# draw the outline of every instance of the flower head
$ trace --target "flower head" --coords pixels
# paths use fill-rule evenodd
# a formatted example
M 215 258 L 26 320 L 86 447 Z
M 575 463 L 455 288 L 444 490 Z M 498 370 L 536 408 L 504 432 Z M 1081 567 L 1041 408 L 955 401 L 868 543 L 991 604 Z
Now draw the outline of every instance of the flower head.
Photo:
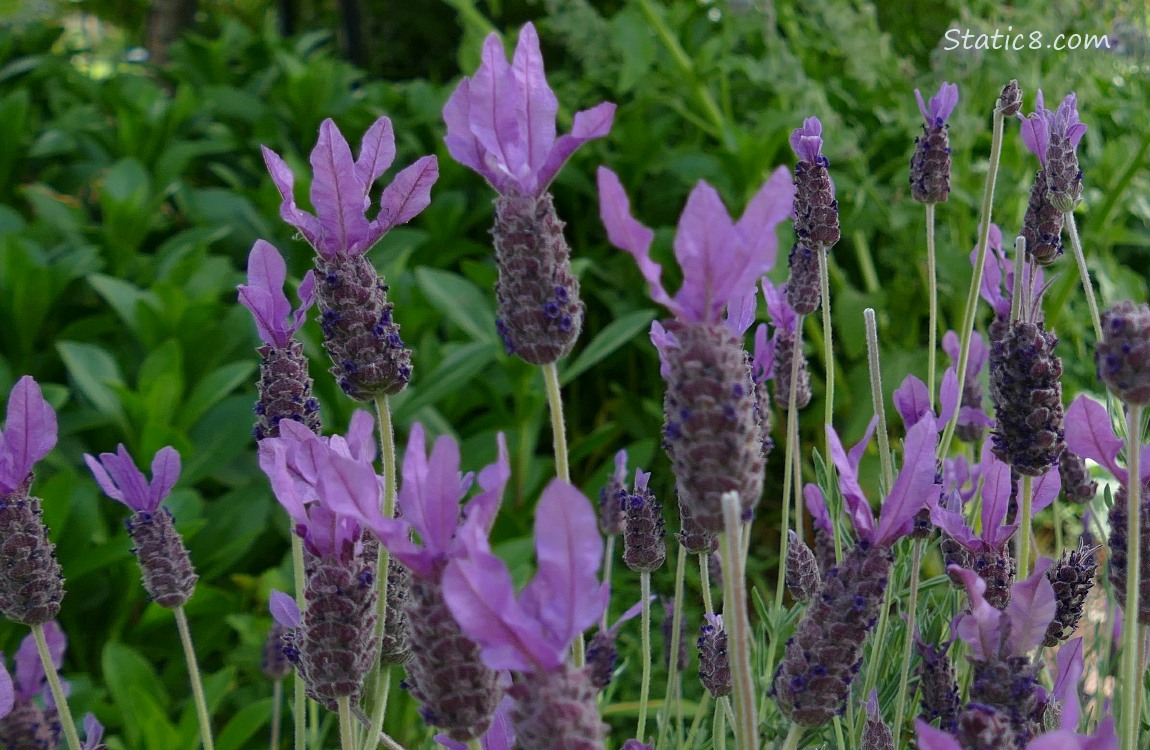
M 598 172 L 601 217 L 611 242 L 633 256 L 649 286 L 652 298 L 669 309 L 678 319 L 687 322 L 718 323 L 727 305 L 742 305 L 745 297 L 753 292 L 757 280 L 773 267 L 777 250 L 775 226 L 788 217 L 794 193 L 786 169 L 779 167 L 750 201 L 742 217 L 736 222 L 732 221 L 717 191 L 703 180 L 691 192 L 680 218 L 674 241 L 674 252 L 683 272 L 684 282 L 672 299 L 660 282 L 662 267 L 651 259 L 650 251 L 654 233 L 631 216 L 629 202 L 617 175 L 603 166 Z
M 1044 639 L 1049 624 L 1056 612 L 1056 596 L 1045 572 L 1052 562 L 1049 558 L 1040 558 L 1031 577 L 1014 585 L 1009 605 L 1002 611 L 992 606 L 984 597 L 987 587 L 986 582 L 972 571 L 952 568 L 950 572 L 962 580 L 970 601 L 969 612 L 958 619 L 955 632 L 968 645 L 972 658 L 984 661 L 996 658 L 1005 659 L 1026 654 L 1040 645 Z
M 1093 460 L 1105 468 L 1124 485 L 1128 484 L 1128 472 L 1116 460 L 1124 445 L 1124 441 L 1116 435 L 1109 414 L 1104 406 L 1082 393 L 1072 403 L 1065 415 L 1066 448 L 1080 457 Z M 1140 456 L 1140 478 L 1144 484 L 1150 479 L 1150 446 L 1144 446 Z
M 450 560 L 443 575 L 443 594 L 449 608 L 466 635 L 480 645 L 484 662 L 491 669 L 510 669 L 523 672 L 549 672 L 560 669 L 575 638 L 598 620 L 609 599 L 609 585 L 597 579 L 604 546 L 591 503 L 573 486 L 556 478 L 545 488 L 536 509 L 534 530 L 537 556 L 537 574 L 517 597 L 506 565 L 486 549 L 486 543 L 473 532 L 463 539 L 471 554 L 467 557 Z
M 1072 148 L 1076 148 L 1088 127 L 1080 121 L 1076 103 L 1076 96 L 1073 92 L 1067 95 L 1053 112 L 1044 107 L 1043 92 L 1038 89 L 1036 110 L 1025 117 L 1017 115 L 1022 122 L 1021 134 L 1025 147 L 1036 155 L 1043 166 L 1047 166 L 1047 157 L 1052 136 L 1066 139 Z
M 499 706 L 491 718 L 490 726 L 480 739 L 481 750 L 512 750 L 515 745 L 515 731 L 511 719 L 511 711 L 514 701 L 510 696 L 504 696 Z M 434 738 L 435 742 L 448 750 L 468 750 L 468 746 L 451 738 L 446 734 L 437 734 Z
M 481 65 L 473 77 L 462 80 L 445 105 L 443 116 L 447 127 L 446 146 L 455 160 L 479 173 L 501 194 L 541 195 L 570 155 L 583 143 L 607 135 L 612 125 L 616 105 L 606 102 L 575 114 L 572 132 L 557 139 L 555 124 L 558 102 L 545 77 L 538 36 L 533 25 L 528 22 L 521 31 L 512 61 L 508 64 L 500 37 L 492 32 L 484 41 Z
M 804 120 L 802 127 L 793 130 L 789 138 L 789 142 L 795 154 L 802 161 L 811 164 L 826 162 L 826 158 L 822 156 L 821 149 L 823 141 L 821 136 L 822 130 L 821 122 L 817 117 L 813 116 Z
M 31 376 L 22 376 L 12 390 L 8 401 L 5 427 L 0 436 L 0 494 L 5 495 L 13 493 L 24 484 L 36 462 L 48 454 L 55 445 L 57 438 L 57 422 L 54 410 L 43 398 L 40 387 Z
M 101 750 L 105 747 L 102 743 L 104 728 L 93 713 L 87 713 L 84 718 L 83 723 L 85 734 L 85 738 L 81 750 Z
M 953 111 L 959 100 L 958 84 L 943 82 L 937 94 L 931 97 L 928 106 L 924 101 L 920 90 L 916 88 L 914 92 L 921 113 L 928 128 L 942 127 Z
M 251 311 L 261 339 L 264 343 L 277 348 L 287 347 L 294 334 L 304 323 L 306 311 L 315 301 L 314 273 L 310 270 L 304 277 L 297 292 L 301 304 L 294 312 L 282 288 L 286 279 L 286 265 L 280 253 L 272 244 L 260 239 L 253 246 L 248 259 L 248 284 L 237 286 L 240 302 Z
M 294 175 L 283 159 L 266 147 L 261 147 L 265 162 L 282 199 L 280 214 L 284 221 L 296 228 L 321 256 L 328 258 L 363 255 L 393 227 L 407 222 L 429 205 L 431 187 L 439 176 L 436 156 L 423 157 L 397 174 L 393 181 L 382 190 L 379 213 L 371 220 L 365 214 L 370 206 L 369 194 L 373 185 L 392 164 L 396 152 L 392 126 L 389 118 L 381 117 L 368 129 L 362 140 L 358 157 L 354 159 L 347 141 L 330 118 L 321 123 L 318 140 L 309 158 L 313 173 L 310 196 L 316 215 L 305 212 L 296 205 L 294 197 Z
M 101 453 L 98 459 L 86 453 L 84 457 L 96 480 L 107 495 L 137 512 L 154 512 L 168 495 L 179 477 L 181 466 L 179 453 L 168 445 L 155 454 L 151 465 L 153 478 L 149 483 L 123 444 L 118 444 L 116 453 Z

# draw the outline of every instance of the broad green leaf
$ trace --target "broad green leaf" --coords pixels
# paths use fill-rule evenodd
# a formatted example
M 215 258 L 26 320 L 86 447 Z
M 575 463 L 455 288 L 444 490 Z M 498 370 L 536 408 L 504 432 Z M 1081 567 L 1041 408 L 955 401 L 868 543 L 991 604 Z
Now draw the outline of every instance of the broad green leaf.
M 272 699 L 265 699 L 247 705 L 235 714 L 220 733 L 215 742 L 216 750 L 241 750 L 245 748 L 255 746 L 253 739 L 260 730 L 270 723 L 272 715 Z
M 176 416 L 178 426 L 185 430 L 193 425 L 205 412 L 240 386 L 249 382 L 257 364 L 249 360 L 229 363 L 216 369 L 198 382 L 182 405 Z
M 95 345 L 71 341 L 62 341 L 57 343 L 57 350 L 77 388 L 101 413 L 123 424 L 124 413 L 113 386 L 124 387 L 124 382 L 117 363 L 107 351 Z
M 423 267 L 415 271 L 420 286 L 432 305 L 457 325 L 476 341 L 496 342 L 495 318 L 490 297 L 471 282 L 455 273 Z
M 139 307 L 141 302 L 155 304 L 154 296 L 130 283 L 118 278 L 101 274 L 93 274 L 88 277 L 88 282 L 92 287 L 107 303 L 132 332 L 138 336 L 140 332 Z
M 397 416 L 411 414 L 426 406 L 434 403 L 448 394 L 462 387 L 473 379 L 489 364 L 495 360 L 496 352 L 493 342 L 473 342 L 459 347 L 446 356 L 435 370 L 419 380 L 416 386 L 411 391 L 412 395 L 397 407 Z
M 180 745 L 181 734 L 169 720 L 161 706 L 157 704 L 152 684 L 147 683 L 140 683 L 130 686 L 129 699 L 132 705 L 130 709 L 137 719 L 141 741 L 137 745 L 146 750 L 154 748 L 174 748 Z
M 563 370 L 560 380 L 562 384 L 566 385 L 579 375 L 607 357 L 619 348 L 648 328 L 655 315 L 653 310 L 645 309 L 630 313 L 612 322 L 599 332 L 581 352 L 574 362 Z
M 147 702 L 158 709 L 159 717 L 164 717 L 168 699 L 152 666 L 137 651 L 121 643 L 110 642 L 105 645 L 102 656 L 104 680 L 121 715 L 125 733 L 131 746 L 140 747 L 145 735 L 144 723 L 153 720 L 155 712 L 143 704 Z M 162 745 L 142 745 L 146 747 L 175 747 L 178 743 Z M 140 700 L 138 694 L 144 685 L 148 693 Z

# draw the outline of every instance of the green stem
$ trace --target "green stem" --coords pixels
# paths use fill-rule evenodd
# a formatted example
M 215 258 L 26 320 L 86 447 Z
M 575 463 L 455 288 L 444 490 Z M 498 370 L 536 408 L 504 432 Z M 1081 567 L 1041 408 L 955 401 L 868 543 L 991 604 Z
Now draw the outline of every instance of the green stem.
M 833 724 L 836 738 L 837 748 L 839 750 L 847 750 L 847 747 L 845 743 L 842 728 L 842 723 L 840 717 L 836 715 L 833 719 Z
M 910 586 L 910 597 L 907 616 L 908 620 L 900 669 L 899 685 L 896 702 L 895 719 L 892 729 L 897 745 L 897 739 L 902 735 L 902 725 L 905 714 L 908 681 L 916 617 L 923 540 L 917 538 L 914 542 Z
M 664 704 L 664 720 L 659 729 L 656 747 L 662 747 L 666 731 L 671 722 L 670 714 L 674 687 L 678 679 L 678 664 L 677 651 L 680 638 L 682 624 L 679 603 L 683 595 L 686 564 L 686 549 L 679 544 L 673 593 L 672 624 L 670 646 L 672 653 L 668 660 L 668 670 L 667 683 Z M 723 575 L 725 583 L 728 572 L 724 569 Z
M 701 551 L 698 555 L 700 574 L 700 585 L 705 611 L 709 613 L 716 613 L 713 601 L 710 581 L 709 564 L 709 554 Z
M 307 701 L 304 681 L 299 672 L 293 670 L 293 716 L 294 746 L 295 750 L 307 750 Z M 293 564 L 293 574 L 295 589 L 295 601 L 301 613 L 306 608 L 306 600 L 304 594 L 306 586 L 306 581 L 303 546 L 302 538 L 292 532 L 291 537 L 291 548 Z
M 876 432 L 880 454 L 880 464 L 884 495 L 892 489 L 894 477 L 882 386 L 875 313 L 873 308 L 865 308 L 864 313 L 868 364 L 873 408 L 878 420 Z
M 884 593 L 879 616 L 879 620 L 872 643 L 874 644 L 866 671 L 866 677 L 862 696 L 868 696 L 874 687 L 877 676 L 879 664 L 883 661 L 875 650 L 885 648 L 885 639 L 889 616 L 890 604 L 890 599 L 892 595 L 893 587 L 888 584 Z M 855 721 L 852 725 L 856 733 L 860 728 Z M 861 719 L 865 712 L 861 712 L 857 718 Z
M 833 351 L 833 336 L 830 305 L 827 249 L 820 249 L 818 253 L 824 353 L 826 392 L 824 415 L 824 424 L 833 424 L 835 377 L 835 365 Z
M 930 407 L 933 412 L 935 402 L 937 345 L 938 311 L 935 235 L 935 204 L 928 202 L 925 206 L 926 220 L 927 260 L 929 315 L 928 350 L 928 377 L 927 381 L 929 402 Z
M 709 703 L 711 699 L 709 692 L 704 691 L 701 700 L 697 702 L 695 711 L 689 731 L 688 737 L 694 738 L 689 746 L 693 748 L 699 744 L 700 737 L 699 728 L 703 717 L 710 707 Z
M 1019 512 L 1020 531 L 1018 557 L 1018 571 L 1017 578 L 1022 579 L 1028 577 L 1030 570 L 1030 561 L 1032 526 L 1032 489 L 1033 477 L 1025 474 L 1022 478 L 1022 488 Z
M 354 728 L 350 705 L 350 698 L 347 696 L 339 696 L 337 700 L 340 734 L 341 746 L 342 750 L 355 750 L 355 741 Z
M 214 746 L 212 736 L 211 723 L 209 717 L 200 674 L 185 612 L 182 605 L 173 609 L 185 657 L 200 729 L 202 745 L 205 750 L 212 750 Z
M 996 107 L 993 117 L 993 131 L 990 157 L 981 206 L 978 250 L 964 310 L 960 340 L 960 354 L 957 366 L 958 387 L 957 392 L 962 393 L 964 387 L 975 313 L 985 265 L 992 214 L 993 197 L 996 179 L 1001 157 L 1004 125 L 1004 115 Z M 960 410 L 956 409 L 947 424 L 936 455 L 940 457 L 947 455 Z
M 269 746 L 271 750 L 278 750 L 280 743 L 280 736 L 281 730 L 280 726 L 282 719 L 283 683 L 282 679 L 278 679 L 273 682 L 273 709 L 271 723 L 270 742 Z
M 1070 239 L 1080 278 L 1087 301 L 1096 340 L 1101 341 L 1103 337 L 1099 311 L 1093 285 L 1089 275 L 1073 211 L 1064 214 L 1067 233 Z
M 757 713 L 755 701 L 750 648 L 751 634 L 746 602 L 744 574 L 741 557 L 738 553 L 740 504 L 738 493 L 729 492 L 722 495 L 724 531 L 720 538 L 724 572 L 724 626 L 729 632 L 729 655 L 732 678 L 736 722 L 735 733 L 737 750 L 758 750 Z
M 1025 258 L 1026 238 L 1020 235 L 1015 240 L 1015 253 L 1013 261 L 1014 287 L 1011 297 L 1010 323 L 1012 324 L 1024 317 L 1024 299 L 1028 285 L 1024 279 L 1026 268 Z
M 31 629 L 36 645 L 38 654 L 54 700 L 60 723 L 63 729 L 69 750 L 81 750 L 81 745 L 72 715 L 58 675 L 56 667 L 46 641 L 43 624 L 31 625 Z
M 779 750 L 797 750 L 799 742 L 805 728 L 801 725 L 796 723 L 792 723 L 791 727 Z
M 607 537 L 605 545 L 603 567 L 603 581 L 610 585 L 612 578 L 612 571 L 616 536 L 613 534 Z M 606 631 L 608 627 L 608 611 L 609 607 L 605 607 L 602 614 L 600 622 L 600 629 Z
M 395 434 L 388 395 L 377 395 L 374 400 L 377 416 L 384 484 L 384 494 L 381 510 L 382 517 L 391 519 L 394 515 L 397 493 L 397 466 Z M 390 667 L 382 662 L 382 652 L 380 652 L 374 668 L 375 699 L 367 735 L 368 743 L 381 734 L 389 696 L 390 678 Z M 379 544 L 376 573 L 378 603 L 378 612 L 375 630 L 377 641 L 382 642 L 386 620 L 388 601 L 388 573 L 390 554 L 385 545 Z
M 1054 528 L 1055 544 L 1055 561 L 1060 560 L 1064 551 L 1064 533 L 1060 510 L 1060 504 L 1056 498 L 1055 501 L 1051 504 L 1052 518 Z
M 783 489 L 781 509 L 781 522 L 780 545 L 775 603 L 776 609 L 782 609 L 785 580 L 785 559 L 787 548 L 790 519 L 789 510 L 792 482 L 798 484 L 800 479 L 795 472 L 793 456 L 799 451 L 797 420 L 797 386 L 802 337 L 802 327 L 803 317 L 800 313 L 797 317 L 792 353 L 791 376 L 787 404 L 787 418 Z M 796 504 L 795 519 L 796 534 L 802 538 L 801 511 Z
M 480 738 L 474 738 L 468 742 L 468 746 L 469 750 L 483 750 L 482 743 Z
M 714 717 L 712 745 L 716 750 L 726 750 L 726 713 L 725 715 L 727 698 L 725 696 L 719 698 L 716 703 Z
M 641 641 L 642 677 L 636 737 L 642 743 L 645 738 L 645 734 L 651 675 L 651 642 L 650 633 L 651 623 L 650 600 L 650 571 L 642 571 L 640 575 L 642 612 L 641 629 Z
M 1139 631 L 1137 620 L 1140 604 L 1140 510 L 1141 500 L 1140 457 L 1141 441 L 1140 437 L 1142 405 L 1127 405 L 1127 437 L 1126 456 L 1128 477 L 1127 484 L 1127 543 L 1128 547 L 1126 569 L 1127 582 L 1124 625 L 1122 641 L 1122 685 L 1126 686 L 1122 692 L 1121 733 L 1123 750 L 1138 750 L 1140 719 L 1139 704 L 1142 682 L 1139 654 Z

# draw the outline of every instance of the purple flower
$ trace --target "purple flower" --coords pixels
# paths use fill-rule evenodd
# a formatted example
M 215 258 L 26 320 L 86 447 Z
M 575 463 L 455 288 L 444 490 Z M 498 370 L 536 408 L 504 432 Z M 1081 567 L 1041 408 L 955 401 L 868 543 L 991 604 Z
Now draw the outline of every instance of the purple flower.
M 370 206 L 370 192 L 373 185 L 391 165 L 396 153 L 392 125 L 388 118 L 380 117 L 363 136 L 358 158 L 353 159 L 349 145 L 332 120 L 327 118 L 321 125 L 318 140 L 310 155 L 313 178 L 309 197 L 317 215 L 305 212 L 296 205 L 293 193 L 295 176 L 281 157 L 266 147 L 262 147 L 265 163 L 282 198 L 280 213 L 284 221 L 295 227 L 323 258 L 361 255 L 373 246 L 393 227 L 407 222 L 429 205 L 431 187 L 439 176 L 436 156 L 423 157 L 399 173 L 382 192 L 379 213 L 370 221 L 365 215 Z
M 13 680 L 7 669 L 3 658 L 0 658 L 0 719 L 8 715 L 12 710 L 14 706 L 15 694 Z
M 826 504 L 824 495 L 818 485 L 813 483 L 809 483 L 804 486 L 803 492 L 805 505 L 812 518 L 813 527 L 822 531 L 833 539 L 835 532 Z
M 276 590 L 272 590 L 269 597 L 269 611 L 276 623 L 287 629 L 295 629 L 300 627 L 300 610 L 294 598 L 283 592 Z
M 11 494 L 21 487 L 27 479 L 34 464 L 49 453 L 57 441 L 57 422 L 54 410 L 43 398 L 40 387 L 31 376 L 23 376 L 12 389 L 7 406 L 5 429 L 0 435 L 0 494 Z
M 1022 750 L 1118 750 L 1118 738 L 1115 732 L 1112 718 L 1108 717 L 1098 725 L 1096 733 L 1090 736 L 1076 734 L 1070 731 L 1062 729 L 1039 735 L 1030 741 Z M 916 732 L 919 750 L 965 750 L 955 737 L 931 726 L 921 719 L 916 719 Z
M 1106 408 L 1083 393 L 1077 397 L 1068 409 L 1065 416 L 1066 445 L 1069 450 L 1080 457 L 1092 459 L 1110 471 L 1114 477 L 1124 484 L 1128 483 L 1128 472 L 1117 463 L 1117 456 L 1124 447 L 1124 441 L 1116 435 Z M 1140 478 L 1144 484 L 1150 478 L 1150 446 L 1144 446 L 1140 456 Z
M 926 384 L 913 375 L 907 375 L 902 384 L 893 392 L 893 404 L 908 428 L 917 423 L 927 415 L 934 417 L 934 413 L 930 406 L 930 395 Z M 948 422 L 958 405 L 959 397 L 956 374 L 954 368 L 948 368 L 944 374 L 940 390 L 939 402 L 940 412 L 936 420 L 936 426 L 940 429 Z
M 766 304 L 768 318 L 775 331 L 775 338 L 781 332 L 792 335 L 796 332 L 798 315 L 787 301 L 784 285 L 775 286 L 769 279 L 763 278 L 761 284 Z
M 1004 611 L 994 607 L 984 598 L 987 588 L 986 582 L 972 571 L 951 566 L 950 572 L 962 580 L 970 599 L 969 612 L 958 619 L 955 628 L 956 634 L 967 643 L 973 658 L 984 661 L 999 657 L 1003 659 L 1027 654 L 1042 643 L 1048 626 L 1056 612 L 1056 599 L 1053 588 L 1045 574 L 1052 561 L 1048 558 L 1040 558 L 1031 577 L 1013 585 L 1010 602 Z M 1003 631 L 1003 622 L 1009 622 L 1009 631 Z M 1000 653 L 1002 645 L 1006 650 Z
M 455 160 L 479 173 L 501 194 L 542 195 L 570 155 L 584 142 L 605 136 L 610 130 L 616 106 L 608 101 L 575 114 L 572 132 L 556 139 L 555 123 L 558 101 L 546 81 L 537 33 L 530 22 L 521 31 L 512 62 L 508 63 L 499 36 L 491 32 L 484 41 L 481 65 L 473 77 L 463 79 L 445 105 L 443 115 L 447 127 L 446 146 Z
M 758 386 L 773 378 L 774 360 L 775 353 L 774 348 L 774 338 L 767 339 L 767 324 L 760 324 L 756 329 L 754 337 L 753 352 L 751 361 L 752 369 L 752 382 Z
M 153 478 L 149 483 L 123 444 L 118 444 L 116 453 L 101 453 L 98 460 L 89 454 L 84 455 L 85 461 L 99 484 L 107 495 L 137 512 L 154 512 L 168 495 L 178 479 L 181 469 L 180 454 L 168 445 L 155 454 L 151 465 Z
M 512 750 L 515 745 L 515 733 L 510 714 L 514 701 L 510 696 L 504 696 L 499 706 L 492 717 L 490 726 L 480 740 L 482 750 Z M 448 735 L 440 733 L 434 736 L 434 741 L 448 750 L 467 750 L 469 746 L 451 739 Z
M 957 84 L 943 82 L 937 94 L 929 99 L 929 107 L 924 101 L 920 90 L 916 88 L 914 92 L 921 113 L 928 128 L 934 128 L 943 126 L 958 103 L 959 95 Z
M 282 288 L 286 279 L 286 265 L 279 251 L 271 244 L 261 239 L 255 242 L 248 258 L 248 284 L 237 286 L 240 302 L 251 311 L 261 339 L 264 343 L 277 348 L 287 347 L 296 331 L 304 324 L 306 310 L 315 302 L 314 272 L 310 271 L 304 276 L 297 292 L 301 304 L 294 312 Z
M 822 140 L 821 135 L 822 129 L 821 122 L 817 117 L 813 116 L 804 120 L 802 127 L 792 131 L 789 142 L 793 150 L 800 160 L 812 164 L 818 163 L 820 159 L 825 160 L 821 155 Z
M 22 640 L 14 658 L 15 673 L 14 678 L 14 701 L 19 702 L 31 701 L 38 696 L 43 698 L 47 704 L 54 706 L 47 679 L 34 638 L 30 633 Z M 57 670 L 62 666 L 67 644 L 67 638 L 57 622 L 53 620 L 44 624 L 45 637 L 52 660 Z M 0 656 L 0 666 L 4 663 Z
M 778 168 L 752 199 L 742 217 L 734 223 L 716 190 L 701 180 L 690 193 L 677 227 L 673 250 L 683 272 L 684 283 L 672 299 L 661 284 L 661 266 L 653 261 L 650 254 L 654 233 L 631 216 L 629 202 L 617 175 L 603 166 L 598 172 L 601 217 L 611 242 L 634 257 L 655 301 L 667 307 L 679 320 L 687 322 L 717 323 L 729 304 L 742 309 L 746 297 L 754 292 L 756 281 L 774 266 L 777 249 L 775 226 L 788 217 L 794 191 L 786 168 Z
M 85 734 L 85 739 L 83 744 L 81 750 L 100 750 L 105 746 L 101 744 L 104 732 L 104 727 L 92 713 L 87 713 L 84 718 L 83 723 Z
M 989 359 L 989 349 L 979 333 L 972 331 L 970 340 L 964 385 L 957 423 L 958 427 L 981 428 L 994 426 L 994 422 L 981 408 L 982 390 L 979 378 Z M 960 357 L 961 343 L 957 334 L 949 329 L 942 339 L 942 348 L 952 360 L 953 367 L 957 367 Z
M 1036 155 L 1043 166 L 1047 166 L 1048 151 L 1052 135 L 1066 139 L 1072 148 L 1076 148 L 1088 127 L 1079 120 L 1075 93 L 1070 93 L 1064 98 L 1056 111 L 1045 110 L 1042 90 L 1038 89 L 1036 111 L 1025 117 L 1017 115 L 1022 122 L 1021 134 L 1025 147 Z
M 493 669 L 509 669 L 522 672 L 552 672 L 566 663 L 569 648 L 576 637 L 598 620 L 609 599 L 609 584 L 597 580 L 604 545 L 597 528 L 596 514 L 589 501 L 573 486 L 556 478 L 546 487 L 536 509 L 534 530 L 537 558 L 537 574 L 517 597 L 506 564 L 487 550 L 485 540 L 473 534 L 464 539 L 471 553 L 469 557 L 450 560 L 442 578 L 445 601 L 466 635 L 481 646 L 483 662 Z

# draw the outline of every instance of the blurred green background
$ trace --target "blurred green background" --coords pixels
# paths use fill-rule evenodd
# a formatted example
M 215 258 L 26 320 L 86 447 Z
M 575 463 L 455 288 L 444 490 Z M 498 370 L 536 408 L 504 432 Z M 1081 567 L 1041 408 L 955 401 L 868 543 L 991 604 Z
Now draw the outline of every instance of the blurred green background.
M 595 498 L 618 448 L 628 447 L 635 465 L 655 470 L 652 487 L 673 507 L 668 461 L 659 449 L 663 389 L 646 329 L 656 310 L 630 257 L 605 243 L 592 176 L 599 163 L 618 171 L 640 220 L 657 229 L 655 253 L 671 289 L 679 282 L 669 243 L 687 193 L 699 178 L 715 184 L 736 216 L 773 167 L 794 162 L 786 137 L 808 115 L 821 117 L 844 233 L 831 262 L 839 430 L 853 440 L 870 417 L 861 310 L 877 309 L 887 395 L 909 371 L 925 378 L 926 295 L 923 211 L 907 190 L 908 163 L 920 120 L 912 89 L 932 95 L 943 80 L 959 83 L 961 100 L 951 122 L 953 193 L 937 214 L 943 328 L 956 327 L 969 279 L 995 97 L 1009 78 L 1020 80 L 1028 112 L 1040 87 L 1049 105 L 1074 90 L 1088 131 L 1079 150 L 1086 188 L 1077 221 L 1102 300 L 1146 300 L 1150 255 L 1150 43 L 1145 2 L 834 0 L 441 2 L 201 1 L 189 28 L 158 50 L 149 36 L 151 6 L 144 0 L 0 0 L 0 391 L 24 374 L 35 375 L 60 413 L 60 446 L 41 465 L 36 483 L 68 583 L 60 622 L 72 638 L 64 673 L 72 680 L 74 711 L 95 710 L 124 749 L 194 747 L 195 726 L 171 615 L 146 601 L 122 523 L 125 510 L 99 494 L 80 457 L 125 443 L 142 464 L 167 443 L 182 452 L 185 472 L 170 503 L 202 578 L 188 609 L 215 710 L 219 749 L 265 746 L 271 686 L 258 673 L 269 588 L 290 589 L 287 524 L 257 467 L 251 434 L 257 338 L 248 313 L 234 301 L 251 244 L 264 237 L 285 253 L 295 280 L 309 268 L 311 249 L 278 220 L 279 199 L 260 158 L 260 143 L 282 153 L 297 172 L 297 198 L 306 206 L 306 160 L 322 118 L 333 117 L 353 144 L 376 117 L 386 113 L 396 125 L 400 167 L 427 153 L 439 154 L 441 173 L 429 210 L 387 236 L 370 256 L 387 279 L 417 374 L 394 405 L 401 442 L 413 420 L 461 438 L 467 469 L 493 459 L 495 432 L 508 432 L 515 477 L 494 536 L 520 576 L 530 569 L 530 507 L 552 469 L 545 399 L 538 371 L 504 354 L 494 329 L 491 188 L 446 155 L 440 110 L 461 74 L 475 70 L 482 36 L 497 29 L 511 45 L 522 22 L 536 22 L 565 131 L 574 112 L 608 99 L 620 104 L 613 133 L 576 153 L 553 187 L 588 307 L 581 343 L 563 367 L 574 481 Z M 1049 324 L 1061 337 L 1068 395 L 1093 385 L 1088 315 L 1072 262 L 1064 258 L 1046 303 Z M 1111 50 L 944 50 L 946 31 L 1007 32 L 1106 34 Z M 1036 163 L 1008 122 L 994 216 L 1009 237 L 1017 233 Z M 772 589 L 782 455 L 771 459 L 751 570 L 753 584 Z M 327 376 L 318 325 L 311 320 L 303 331 L 326 427 L 342 431 L 354 407 Z M 427 740 L 411 702 L 398 690 L 387 730 L 411 748 Z M 824 373 L 820 324 L 810 319 L 807 338 L 817 403 Z M 635 601 L 637 586 L 624 569 L 612 613 Z M 822 407 L 803 414 L 804 437 L 820 442 Z M 782 230 L 775 281 L 785 280 L 790 227 Z M 0 644 L 11 655 L 24 632 L 3 623 Z M 664 570 L 654 587 L 671 590 Z

